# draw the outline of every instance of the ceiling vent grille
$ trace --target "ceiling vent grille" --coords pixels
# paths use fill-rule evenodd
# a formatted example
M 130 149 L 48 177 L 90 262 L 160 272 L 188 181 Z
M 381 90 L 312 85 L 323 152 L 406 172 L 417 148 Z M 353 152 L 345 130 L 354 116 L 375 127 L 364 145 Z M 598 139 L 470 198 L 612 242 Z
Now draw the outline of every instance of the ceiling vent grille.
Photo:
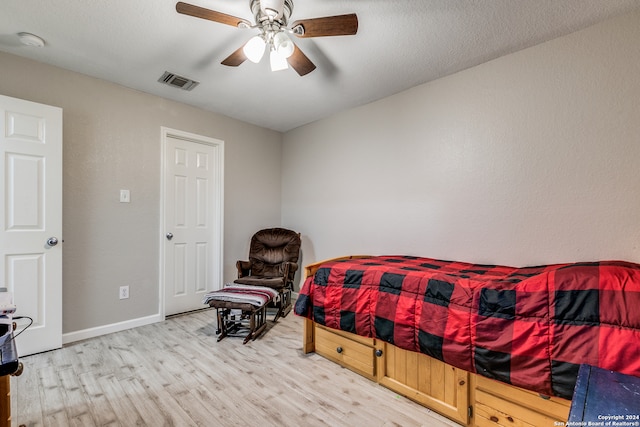
M 163 75 L 157 81 L 180 89 L 189 91 L 196 87 L 200 83 L 193 80 L 165 71 Z

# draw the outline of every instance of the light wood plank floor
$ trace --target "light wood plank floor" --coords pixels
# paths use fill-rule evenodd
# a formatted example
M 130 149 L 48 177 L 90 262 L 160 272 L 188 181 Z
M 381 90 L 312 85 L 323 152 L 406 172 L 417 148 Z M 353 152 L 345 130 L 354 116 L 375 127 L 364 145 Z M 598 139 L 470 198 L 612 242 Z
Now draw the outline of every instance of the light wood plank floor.
M 292 314 L 274 324 L 270 320 L 267 332 L 256 340 L 242 346 L 242 338 L 228 337 L 217 344 L 215 332 L 215 310 L 207 310 L 171 318 L 166 321 L 67 345 L 62 349 L 22 358 L 25 367 L 23 375 L 11 379 L 13 425 L 44 426 L 296 426 L 456 426 L 452 422 L 405 398 L 315 354 L 303 355 L 301 348 L 302 319 Z

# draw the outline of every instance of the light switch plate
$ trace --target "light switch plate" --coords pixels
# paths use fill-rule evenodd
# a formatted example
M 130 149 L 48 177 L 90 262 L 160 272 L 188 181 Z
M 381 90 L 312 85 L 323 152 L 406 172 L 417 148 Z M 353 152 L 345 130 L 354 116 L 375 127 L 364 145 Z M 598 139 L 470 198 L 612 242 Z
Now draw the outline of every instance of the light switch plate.
M 123 203 L 130 203 L 130 190 L 126 189 L 121 189 L 120 192 L 120 202 Z

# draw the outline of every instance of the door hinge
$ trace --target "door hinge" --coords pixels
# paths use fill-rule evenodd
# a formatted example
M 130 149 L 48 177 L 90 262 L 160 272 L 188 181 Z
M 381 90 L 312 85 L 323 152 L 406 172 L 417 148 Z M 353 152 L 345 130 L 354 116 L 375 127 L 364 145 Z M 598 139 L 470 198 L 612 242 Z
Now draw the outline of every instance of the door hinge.
M 473 417 L 473 408 L 474 407 L 470 406 L 468 408 L 468 417 L 471 418 Z

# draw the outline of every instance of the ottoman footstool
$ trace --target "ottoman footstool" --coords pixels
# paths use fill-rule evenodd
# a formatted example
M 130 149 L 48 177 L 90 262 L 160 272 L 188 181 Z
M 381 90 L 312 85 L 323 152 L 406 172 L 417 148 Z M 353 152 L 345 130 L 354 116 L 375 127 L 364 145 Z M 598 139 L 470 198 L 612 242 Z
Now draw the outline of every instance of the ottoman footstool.
M 266 305 L 279 296 L 276 290 L 266 287 L 243 285 L 229 285 L 220 290 L 213 291 L 205 295 L 203 303 L 217 310 L 217 326 L 218 342 L 227 336 L 245 336 L 243 344 L 255 339 L 266 329 Z

